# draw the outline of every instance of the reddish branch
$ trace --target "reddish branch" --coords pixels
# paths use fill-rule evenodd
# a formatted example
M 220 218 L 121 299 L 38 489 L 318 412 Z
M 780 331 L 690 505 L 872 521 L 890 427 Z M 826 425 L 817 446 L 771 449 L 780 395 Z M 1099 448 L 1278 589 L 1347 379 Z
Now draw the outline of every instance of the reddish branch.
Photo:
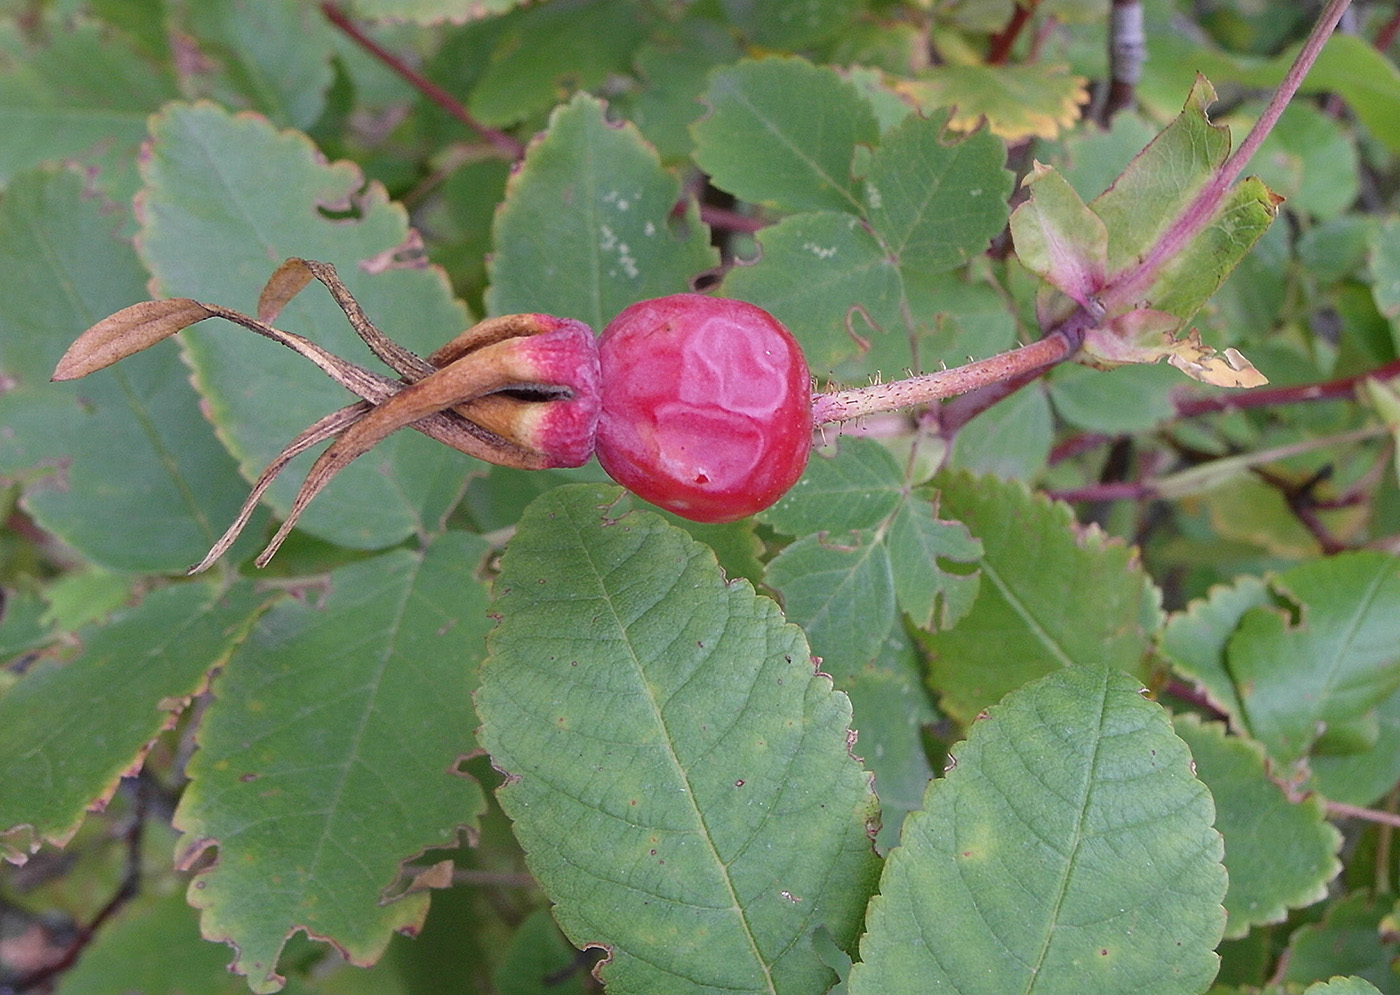
M 1020 0 L 1011 18 L 1001 32 L 994 34 L 990 40 L 987 61 L 991 65 L 1005 64 L 1018 38 L 1041 0 Z
M 381 45 L 359 28 L 337 4 L 327 0 L 320 5 L 324 16 L 338 29 L 443 110 L 476 132 L 505 159 L 517 160 L 524 155 L 524 144 L 506 133 L 484 125 L 475 119 L 461 102 L 410 66 L 402 59 Z
M 71 967 L 107 921 L 139 894 L 142 869 L 142 842 L 146 813 L 148 786 L 138 778 L 128 783 L 132 786 L 133 812 L 120 837 L 126 848 L 125 863 L 122 879 L 114 893 L 88 924 L 80 928 L 69 945 L 58 958 L 19 980 L 13 989 L 19 992 L 38 991 L 44 984 Z
M 1400 33 L 1400 8 L 1395 13 L 1382 27 L 1378 33 L 1374 43 L 1376 48 L 1382 52 L 1387 51 Z

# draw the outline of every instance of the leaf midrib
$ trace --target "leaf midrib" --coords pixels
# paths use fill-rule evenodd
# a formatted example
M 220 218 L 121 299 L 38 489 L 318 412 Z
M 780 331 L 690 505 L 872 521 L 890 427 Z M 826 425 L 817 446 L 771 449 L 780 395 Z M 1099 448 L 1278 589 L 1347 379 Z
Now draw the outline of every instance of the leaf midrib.
M 1083 828 L 1085 815 L 1092 801 L 1096 782 L 1095 776 L 1104 732 L 1104 719 L 1107 706 L 1108 684 L 1108 672 L 1104 670 L 1099 690 L 1098 722 L 1084 780 L 1077 803 L 1071 836 L 1072 844 L 1064 865 L 1053 906 L 1047 919 L 1047 927 L 1041 948 L 1030 968 L 1029 979 L 1023 991 L 1028 995 L 1035 991 L 1042 967 L 1048 955 L 1056 933 L 1059 916 L 1068 893 L 1084 838 Z
M 629 661 L 633 664 L 641 692 L 651 709 L 656 726 L 662 731 L 666 753 L 684 789 L 683 793 L 713 863 L 719 871 L 734 912 L 757 965 L 762 973 L 766 991 L 772 995 L 779 995 L 769 964 L 764 960 L 745 909 L 740 902 L 730 874 L 730 867 L 719 854 L 704 816 L 695 799 L 695 794 L 686 769 L 673 747 L 673 740 L 659 703 L 653 695 L 641 661 L 635 651 L 626 625 L 618 614 L 593 549 L 571 515 L 568 522 L 575 532 L 576 546 L 583 554 L 619 633 L 623 635 L 622 643 L 626 648 Z

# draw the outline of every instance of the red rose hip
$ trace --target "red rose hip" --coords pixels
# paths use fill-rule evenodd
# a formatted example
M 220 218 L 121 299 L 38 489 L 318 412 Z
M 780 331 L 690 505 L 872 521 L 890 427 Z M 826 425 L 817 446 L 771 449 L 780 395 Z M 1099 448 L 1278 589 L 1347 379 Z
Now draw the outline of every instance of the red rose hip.
M 800 478 L 809 456 L 812 432 L 809 371 L 799 346 L 785 327 L 764 310 L 744 302 L 695 294 L 681 294 L 637 303 L 622 311 L 606 328 L 599 339 L 602 403 L 596 438 L 596 454 L 609 475 L 642 498 L 686 518 L 707 523 L 739 519 L 771 505 Z

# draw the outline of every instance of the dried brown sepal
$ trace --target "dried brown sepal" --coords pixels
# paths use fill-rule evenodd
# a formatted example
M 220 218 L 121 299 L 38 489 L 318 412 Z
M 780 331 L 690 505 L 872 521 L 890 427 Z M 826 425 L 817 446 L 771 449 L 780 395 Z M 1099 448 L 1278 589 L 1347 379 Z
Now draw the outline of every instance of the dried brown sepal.
M 539 314 L 511 314 L 484 319 L 461 333 L 429 355 L 428 361 L 433 368 L 443 368 L 469 353 L 511 338 L 519 338 L 537 335 L 554 329 L 559 323 L 559 319 Z
M 263 471 L 255 483 L 235 519 L 202 560 L 186 572 L 191 575 L 205 571 L 229 550 L 246 526 L 262 496 L 273 481 L 293 458 L 310 448 L 337 435 L 372 408 L 372 402 L 361 400 L 322 418 L 299 434 Z
M 460 334 L 426 360 L 389 339 L 369 320 L 329 263 L 291 257 L 274 272 L 259 298 L 259 319 L 219 305 L 181 299 L 143 303 L 123 310 L 85 331 L 60 363 L 54 379 L 67 379 L 98 370 L 207 317 L 221 317 L 279 343 L 307 359 L 361 400 L 321 419 L 297 435 L 262 472 L 232 524 L 191 573 L 205 570 L 233 545 L 268 487 L 295 456 L 326 440 L 333 440 L 313 465 L 285 521 L 256 562 L 265 566 L 310 501 L 339 471 L 397 429 L 410 426 L 447 446 L 487 462 L 527 469 L 581 465 L 591 453 L 599 407 L 597 354 L 591 330 L 580 322 L 531 313 L 488 319 Z M 400 376 L 398 380 L 339 358 L 301 336 L 273 327 L 269 322 L 314 279 L 325 285 L 360 338 Z
M 276 320 L 284 307 L 315 279 L 306 260 L 296 257 L 291 257 L 283 261 L 269 278 L 260 294 L 256 311 L 258 320 L 269 323 Z
M 173 298 L 164 300 L 143 302 L 124 308 L 87 329 L 71 345 L 60 360 L 52 376 L 52 381 L 64 381 L 79 378 L 102 369 L 155 344 L 185 328 L 211 316 L 213 312 L 198 302 L 187 298 Z
M 510 340 L 467 355 L 461 360 L 403 387 L 349 424 L 315 461 L 279 530 L 256 562 L 262 567 L 273 556 L 312 499 L 344 468 L 394 432 L 501 388 L 503 377 L 512 380 L 522 379 L 528 373 L 518 368 Z

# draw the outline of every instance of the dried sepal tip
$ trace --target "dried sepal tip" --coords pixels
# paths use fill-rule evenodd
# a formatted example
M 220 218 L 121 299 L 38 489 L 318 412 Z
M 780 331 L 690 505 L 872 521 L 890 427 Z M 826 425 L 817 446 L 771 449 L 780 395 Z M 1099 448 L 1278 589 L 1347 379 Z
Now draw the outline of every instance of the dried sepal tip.
M 153 345 L 187 327 L 212 316 L 212 312 L 196 300 L 184 298 L 172 298 L 167 300 L 141 302 L 120 310 L 87 329 L 68 349 L 58 363 L 52 376 L 52 381 L 64 381 L 79 378 L 100 370 Z
M 290 257 L 280 264 L 268 280 L 259 297 L 256 316 L 263 322 L 272 322 L 276 320 L 283 308 L 316 277 L 307 260 L 296 257 Z

